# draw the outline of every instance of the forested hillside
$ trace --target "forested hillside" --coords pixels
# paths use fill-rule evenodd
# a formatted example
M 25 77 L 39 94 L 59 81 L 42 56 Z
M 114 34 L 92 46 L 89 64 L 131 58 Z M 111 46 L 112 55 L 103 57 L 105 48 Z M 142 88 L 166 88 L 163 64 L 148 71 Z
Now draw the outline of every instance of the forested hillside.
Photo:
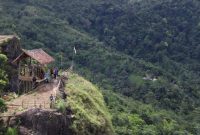
M 0 34 L 17 34 L 21 39 L 24 48 L 37 48 L 41 47 L 45 49 L 60 60 L 61 54 L 63 55 L 64 61 L 63 67 L 67 67 L 70 63 L 73 57 L 73 47 L 76 46 L 77 54 L 75 57 L 75 70 L 103 88 L 108 89 L 121 94 L 124 101 L 128 103 L 129 108 L 135 107 L 131 102 L 140 102 L 144 110 L 148 110 L 145 104 L 149 104 L 154 109 L 168 111 L 166 115 L 163 111 L 160 111 L 160 118 L 162 123 L 168 116 L 170 121 L 177 122 L 180 127 L 177 129 L 169 129 L 165 130 L 156 126 L 157 119 L 151 119 L 150 123 L 148 117 L 137 111 L 131 111 L 127 109 L 126 104 L 118 104 L 116 99 L 116 108 L 120 114 L 113 113 L 114 116 L 123 117 L 120 113 L 129 114 L 133 114 L 133 121 L 138 117 L 142 118 L 141 125 L 155 125 L 149 128 L 157 134 L 168 134 L 172 133 L 176 130 L 182 133 L 190 133 L 195 134 L 199 133 L 200 122 L 197 120 L 200 116 L 199 112 L 200 100 L 200 42 L 199 38 L 200 24 L 200 20 L 199 16 L 200 10 L 200 2 L 197 0 L 101 0 L 58 0 L 54 1 L 48 0 L 13 0 L 5 1 L 1 0 L 0 5 Z M 123 128 L 123 124 L 117 121 L 113 121 L 116 128 L 117 133 L 122 134 L 119 127 Z M 109 108 L 114 107 L 109 99 L 107 101 Z M 128 134 L 137 133 L 132 131 L 122 132 Z M 109 93 L 105 92 L 105 97 L 109 97 Z M 134 128 L 140 128 L 135 125 Z M 124 105 L 126 107 L 119 107 Z M 177 116 L 175 119 L 173 115 Z

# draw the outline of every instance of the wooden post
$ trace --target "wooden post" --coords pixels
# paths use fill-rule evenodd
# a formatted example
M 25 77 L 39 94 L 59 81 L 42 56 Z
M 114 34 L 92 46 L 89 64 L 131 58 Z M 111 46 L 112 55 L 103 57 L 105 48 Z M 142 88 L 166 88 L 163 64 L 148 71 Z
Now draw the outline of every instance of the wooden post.
M 26 93 L 28 93 L 28 89 L 29 85 L 28 87 L 28 81 L 26 81 Z
M 20 91 L 20 87 L 21 83 L 19 79 L 18 80 L 18 96 L 20 94 L 19 91 Z
M 30 81 L 28 81 L 28 88 L 27 92 L 31 91 L 30 90 Z
M 18 71 L 18 76 L 22 75 L 20 74 L 21 72 L 21 62 L 19 60 Z
M 30 90 L 30 81 L 28 81 L 28 93 Z
M 24 73 L 23 72 L 24 76 L 26 76 L 25 71 L 26 73 L 25 69 L 25 66 L 23 67 Z
M 29 63 L 30 62 L 29 64 L 31 65 L 31 56 L 30 59 Z
M 30 86 L 29 83 L 30 85 L 29 81 L 27 81 L 28 87 L 27 88 L 27 92 L 29 92 L 30 88 L 29 90 Z
M 34 100 L 34 106 L 36 109 L 36 100 Z
M 30 81 L 30 89 L 29 89 L 31 92 L 32 88 L 32 81 Z
M 35 89 L 34 88 L 34 84 L 31 80 L 31 90 Z
M 23 80 L 22 82 L 22 92 L 20 93 L 24 93 L 25 85 Z
M 27 81 L 25 81 L 25 93 L 27 93 Z
M 24 85 L 25 89 L 24 88 L 24 93 L 26 93 L 26 81 L 24 81 Z
M 25 81 L 23 81 L 24 88 L 23 91 L 23 95 L 26 91 L 26 85 Z
M 29 81 L 27 81 L 27 89 L 26 93 L 28 93 L 29 89 Z
M 27 81 L 27 94 L 29 91 L 29 81 Z
M 36 75 L 38 78 L 38 68 L 36 66 Z
M 29 81 L 29 91 L 33 90 L 32 89 L 32 81 Z
M 35 75 L 35 66 L 33 64 L 32 69 L 32 77 L 36 76 Z
M 22 80 L 21 83 L 21 89 L 20 87 L 21 91 L 20 93 L 21 95 L 24 91 L 24 85 Z
M 31 69 L 33 69 L 31 60 L 31 56 L 30 58 L 29 65 L 29 76 L 32 76 L 33 72 L 33 70 Z
M 38 72 L 37 76 L 40 77 L 40 68 L 38 66 Z
M 24 108 L 23 105 L 23 99 L 22 102 L 22 108 Z

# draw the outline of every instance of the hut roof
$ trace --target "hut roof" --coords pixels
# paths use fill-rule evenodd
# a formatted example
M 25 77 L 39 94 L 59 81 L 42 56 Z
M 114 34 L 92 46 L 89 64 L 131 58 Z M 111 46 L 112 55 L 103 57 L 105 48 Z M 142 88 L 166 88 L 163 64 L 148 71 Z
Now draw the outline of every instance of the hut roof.
M 8 42 L 6 41 L 10 40 L 14 38 L 19 38 L 14 35 L 0 35 L 0 44 L 4 43 L 2 42 Z
M 17 57 L 13 62 L 14 63 L 18 62 L 19 61 L 24 58 L 29 57 L 30 57 L 38 62 L 43 65 L 46 64 L 48 64 L 54 61 L 54 58 L 53 58 L 41 49 L 37 49 L 29 50 L 22 49 L 22 54 Z

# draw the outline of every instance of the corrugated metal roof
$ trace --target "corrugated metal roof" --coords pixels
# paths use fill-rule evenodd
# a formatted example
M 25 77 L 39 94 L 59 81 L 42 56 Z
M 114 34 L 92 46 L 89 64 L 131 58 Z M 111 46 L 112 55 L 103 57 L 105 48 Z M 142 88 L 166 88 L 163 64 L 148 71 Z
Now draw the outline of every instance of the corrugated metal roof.
M 26 56 L 30 57 L 38 62 L 43 65 L 48 64 L 56 60 L 53 59 L 55 58 L 53 58 L 41 49 L 37 49 L 29 50 L 22 49 L 23 53 L 14 60 L 13 63 L 14 63 L 24 58 L 24 57 L 28 57 Z
M 23 49 L 22 51 L 32 58 L 39 62 L 41 64 L 46 64 L 50 63 L 54 61 L 54 58 L 53 58 L 41 49 L 26 50 Z

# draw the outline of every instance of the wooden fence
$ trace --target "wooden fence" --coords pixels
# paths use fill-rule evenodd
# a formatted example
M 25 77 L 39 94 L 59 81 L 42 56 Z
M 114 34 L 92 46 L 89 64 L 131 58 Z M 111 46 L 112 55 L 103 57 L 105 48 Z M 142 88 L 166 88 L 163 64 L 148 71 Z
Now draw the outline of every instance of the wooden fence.
M 6 104 L 7 108 L 8 108 L 8 112 L 7 112 L 0 114 L 0 117 L 4 117 L 15 116 L 14 114 L 21 109 L 23 110 L 35 108 L 48 109 L 50 108 L 50 102 L 40 101 L 34 100 L 26 101 L 28 100 L 24 100 L 20 103 L 22 104 Z
M 49 109 L 50 107 L 50 102 L 41 101 L 33 100 L 30 101 L 24 100 L 20 103 L 22 104 L 6 104 L 6 105 L 8 109 L 8 110 L 12 109 L 10 110 L 19 108 L 26 109 L 36 108 Z
M 24 109 L 39 108 L 45 109 L 49 109 L 50 107 L 50 102 L 44 101 L 30 100 L 32 101 L 23 100 L 21 104 L 21 107 Z

